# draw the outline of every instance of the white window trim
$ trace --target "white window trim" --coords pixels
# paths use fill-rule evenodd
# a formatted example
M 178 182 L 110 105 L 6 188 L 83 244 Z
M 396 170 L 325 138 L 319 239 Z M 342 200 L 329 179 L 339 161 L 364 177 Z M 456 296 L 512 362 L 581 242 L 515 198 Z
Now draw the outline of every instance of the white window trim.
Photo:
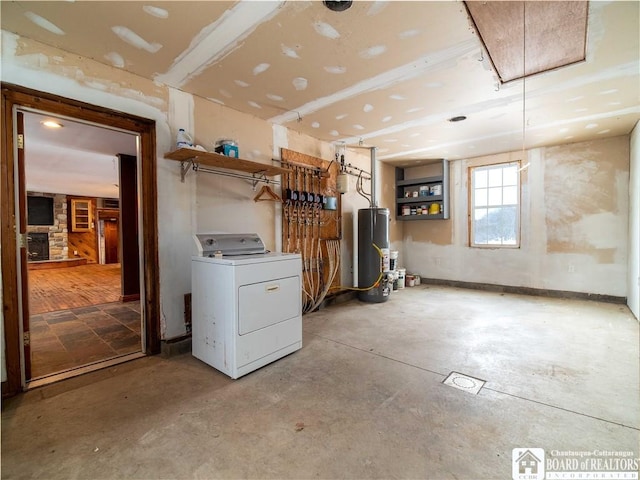
M 477 165 L 468 167 L 468 184 L 469 190 L 468 195 L 469 199 L 468 216 L 468 245 L 470 248 L 489 249 L 521 249 L 521 220 L 522 198 L 521 163 L 520 159 L 514 161 L 502 162 L 493 164 Z M 474 196 L 475 191 L 473 179 L 473 172 L 477 169 L 488 169 L 492 167 L 502 167 L 515 164 L 517 168 L 517 188 L 518 202 L 516 212 L 516 245 L 504 244 L 475 244 L 473 240 L 474 238 L 474 232 L 473 228 L 475 211 Z

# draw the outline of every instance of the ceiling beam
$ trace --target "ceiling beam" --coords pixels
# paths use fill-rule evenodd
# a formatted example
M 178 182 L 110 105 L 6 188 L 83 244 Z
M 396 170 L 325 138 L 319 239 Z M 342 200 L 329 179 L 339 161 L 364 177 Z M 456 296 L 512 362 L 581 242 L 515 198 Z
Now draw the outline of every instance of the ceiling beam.
M 263 2 L 239 2 L 226 12 L 217 20 L 203 29 L 199 34 L 194 37 L 189 47 L 178 56 L 168 71 L 155 77 L 155 81 L 178 88 L 182 87 L 192 79 L 200 74 L 212 64 L 219 61 L 241 46 L 240 42 L 249 36 L 258 26 L 274 17 L 285 2 L 281 1 L 265 1 Z
M 397 83 L 422 76 L 427 73 L 450 67 L 450 62 L 470 53 L 479 52 L 480 48 L 476 38 L 461 42 L 448 48 L 421 57 L 407 64 L 400 66 L 359 82 L 335 93 L 316 99 L 280 115 L 271 118 L 267 121 L 277 124 L 282 124 L 293 121 L 337 103 L 364 93 L 385 88 Z

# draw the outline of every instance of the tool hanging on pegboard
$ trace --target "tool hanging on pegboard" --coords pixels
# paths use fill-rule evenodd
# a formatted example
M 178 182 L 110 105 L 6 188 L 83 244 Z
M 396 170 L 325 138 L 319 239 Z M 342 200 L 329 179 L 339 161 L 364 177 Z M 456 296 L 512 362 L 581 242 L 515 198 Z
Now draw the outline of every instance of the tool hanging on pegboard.
M 315 310 L 323 300 L 331 287 L 339 284 L 341 225 L 341 210 L 340 197 L 336 189 L 336 180 L 339 169 L 338 164 L 285 149 L 281 149 L 282 167 L 289 169 L 289 173 L 282 176 L 283 208 L 283 218 L 282 239 L 283 251 L 289 253 L 300 253 L 302 257 L 303 281 L 303 314 Z

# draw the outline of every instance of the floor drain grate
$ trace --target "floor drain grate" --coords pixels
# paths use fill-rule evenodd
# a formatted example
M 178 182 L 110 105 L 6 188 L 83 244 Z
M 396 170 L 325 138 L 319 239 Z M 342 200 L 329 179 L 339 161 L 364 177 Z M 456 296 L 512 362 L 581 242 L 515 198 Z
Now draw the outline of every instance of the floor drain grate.
M 486 382 L 487 381 L 482 380 L 472 377 L 456 372 L 451 372 L 445 379 L 443 382 L 446 385 L 471 393 L 475 395 L 479 392 Z

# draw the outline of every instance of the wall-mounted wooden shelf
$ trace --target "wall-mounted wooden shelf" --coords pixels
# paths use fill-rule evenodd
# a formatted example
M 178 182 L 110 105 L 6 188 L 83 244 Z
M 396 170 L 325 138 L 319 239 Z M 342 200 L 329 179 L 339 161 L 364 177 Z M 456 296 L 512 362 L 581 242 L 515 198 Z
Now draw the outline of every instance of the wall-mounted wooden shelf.
M 87 232 L 91 231 L 93 219 L 92 218 L 92 207 L 91 200 L 87 199 L 71 199 L 71 232 Z
M 228 156 L 212 152 L 208 152 L 187 148 L 182 148 L 165 154 L 165 158 L 182 162 L 182 178 L 183 182 L 187 171 L 191 168 L 197 169 L 201 166 L 244 172 L 252 175 L 252 179 L 258 180 L 262 177 L 270 177 L 288 173 L 290 170 L 280 167 Z

